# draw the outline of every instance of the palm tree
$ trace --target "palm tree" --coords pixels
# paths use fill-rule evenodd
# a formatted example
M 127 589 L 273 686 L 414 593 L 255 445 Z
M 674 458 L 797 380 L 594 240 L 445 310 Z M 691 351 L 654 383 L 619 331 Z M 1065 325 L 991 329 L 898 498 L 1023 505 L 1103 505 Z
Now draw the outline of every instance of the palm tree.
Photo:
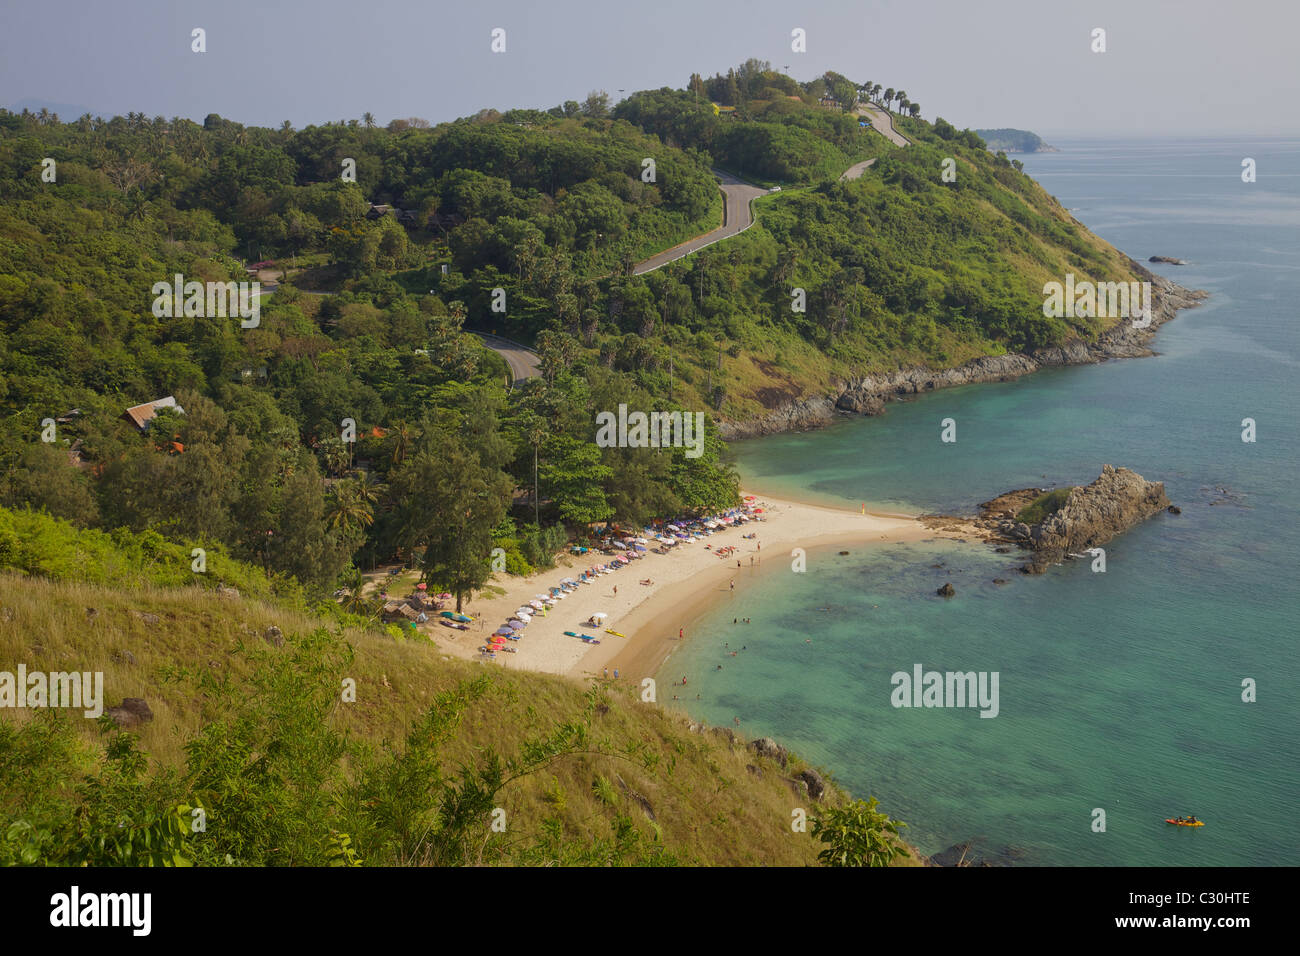
M 354 479 L 344 479 L 335 484 L 332 497 L 327 508 L 327 524 L 331 529 L 341 531 L 347 534 L 367 528 L 373 523 L 374 511 L 372 503 L 367 499 L 369 492 L 362 483 Z
M 392 460 L 393 466 L 399 466 L 404 459 L 409 447 L 411 436 L 411 429 L 409 423 L 404 419 L 395 424 L 392 431 L 394 446 Z
M 893 101 L 895 94 L 895 90 L 891 87 L 886 89 L 884 96 L 884 104 L 887 110 L 888 108 L 888 104 Z
M 914 102 L 909 104 L 908 108 L 910 115 L 914 118 L 919 118 L 920 108 L 917 103 Z
M 906 110 L 910 102 L 904 95 L 899 95 L 899 107 L 898 111 L 900 114 Z
M 906 99 L 907 95 L 905 91 L 900 89 L 895 95 L 895 99 L 899 102 L 899 112 L 901 112 L 903 108 L 903 103 Z
M 540 446 L 545 436 L 547 429 L 542 418 L 534 415 L 530 417 L 526 426 L 527 439 L 534 452 L 534 481 L 533 496 L 535 515 L 535 522 L 540 530 L 538 479 L 538 457 Z
M 365 112 L 363 115 L 363 120 L 364 124 L 367 129 L 372 129 L 376 126 L 374 115 L 370 112 Z

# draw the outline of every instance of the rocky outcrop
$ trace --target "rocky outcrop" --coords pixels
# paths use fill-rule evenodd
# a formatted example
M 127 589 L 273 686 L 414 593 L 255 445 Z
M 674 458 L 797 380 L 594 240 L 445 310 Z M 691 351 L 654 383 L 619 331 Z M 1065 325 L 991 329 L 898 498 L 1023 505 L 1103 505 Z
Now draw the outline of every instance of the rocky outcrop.
M 1086 487 L 1073 489 L 1062 507 L 1032 528 L 1029 546 L 1035 551 L 1031 569 L 1037 572 L 1064 559 L 1067 554 L 1082 552 L 1105 543 L 1151 516 L 1170 507 L 1163 483 L 1149 481 L 1127 469 L 1104 465 L 1101 476 Z
M 1154 263 L 1162 263 L 1176 265 L 1186 265 L 1185 261 L 1174 257 L 1160 256 L 1152 255 L 1148 261 Z
M 756 754 L 761 757 L 765 757 L 777 761 L 782 767 L 786 766 L 788 758 L 788 751 L 777 743 L 771 737 L 755 740 L 752 745 Z
M 1013 512 L 1003 507 L 1009 502 L 1027 506 L 1032 489 L 1011 492 L 983 505 L 983 515 L 975 523 L 992 534 L 993 539 L 1013 542 L 1032 552 L 1032 560 L 1021 570 L 1031 573 L 1041 573 L 1070 554 L 1080 554 L 1105 543 L 1147 518 L 1173 507 L 1166 495 L 1163 483 L 1148 481 L 1131 470 L 1106 464 L 1098 478 L 1087 486 L 1072 488 L 1058 509 L 1033 525 L 1017 520 Z
M 1189 290 L 1153 273 L 1135 261 L 1128 261 L 1140 280 L 1152 283 L 1152 316 L 1150 325 L 1136 329 L 1130 321 L 1121 321 L 1091 342 L 1076 339 L 1059 346 L 1039 349 L 1029 352 L 977 358 L 960 366 L 936 371 L 924 366 L 866 376 L 842 382 L 836 395 L 807 397 L 787 402 L 760 417 L 743 422 L 719 421 L 719 432 L 726 441 L 790 431 L 803 431 L 826 426 L 843 413 L 877 415 L 885 412 L 886 402 L 954 386 L 1011 380 L 1043 368 L 1095 363 L 1116 358 L 1144 357 L 1154 354 L 1148 345 L 1156 330 L 1182 309 L 1197 306 L 1208 293 Z
M 955 589 L 951 583 L 945 583 L 943 586 L 936 590 L 936 594 L 946 598 L 952 598 L 955 594 Z
M 140 698 L 124 698 L 121 704 L 116 707 L 107 708 L 104 712 L 120 728 L 125 729 L 135 727 L 142 723 L 152 720 L 154 716 L 151 709 L 145 700 Z
M 796 779 L 802 781 L 809 796 L 815 800 L 819 800 L 825 792 L 826 788 L 825 781 L 817 771 L 810 768 L 802 771 L 796 775 Z

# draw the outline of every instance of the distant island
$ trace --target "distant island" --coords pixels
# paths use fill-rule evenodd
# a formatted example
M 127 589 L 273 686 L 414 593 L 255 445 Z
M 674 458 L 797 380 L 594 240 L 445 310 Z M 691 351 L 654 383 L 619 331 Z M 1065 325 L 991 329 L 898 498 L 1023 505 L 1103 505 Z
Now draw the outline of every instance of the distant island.
M 1059 150 L 1043 141 L 1041 137 L 1031 131 L 1007 128 L 1000 129 L 979 129 L 975 132 L 985 141 L 988 149 L 992 151 L 1002 151 L 1008 153 L 1027 153 L 1058 152 Z

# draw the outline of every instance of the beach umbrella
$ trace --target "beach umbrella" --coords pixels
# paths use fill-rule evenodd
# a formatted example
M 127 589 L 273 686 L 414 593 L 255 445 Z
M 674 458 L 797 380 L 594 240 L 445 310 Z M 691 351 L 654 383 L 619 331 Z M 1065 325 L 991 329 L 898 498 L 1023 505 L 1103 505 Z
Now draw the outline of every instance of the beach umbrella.
M 420 583 L 416 585 L 417 590 L 421 590 L 422 591 L 427 590 L 427 583 Z

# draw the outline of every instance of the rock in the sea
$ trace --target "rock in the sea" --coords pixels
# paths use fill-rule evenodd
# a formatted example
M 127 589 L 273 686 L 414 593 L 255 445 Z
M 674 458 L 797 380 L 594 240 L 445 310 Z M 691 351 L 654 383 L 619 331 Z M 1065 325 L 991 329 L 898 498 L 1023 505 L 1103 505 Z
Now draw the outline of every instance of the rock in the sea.
M 1178 515 L 1182 513 L 1179 507 L 1171 504 L 1166 510 L 1169 514 Z
M 786 766 L 788 755 L 787 749 L 779 745 L 771 737 L 754 740 L 753 745 L 755 751 L 758 756 L 776 760 L 782 767 Z
M 1087 486 L 1072 489 L 1064 504 L 1031 529 L 1028 546 L 1035 552 L 1028 569 L 1033 573 L 1040 573 L 1052 564 L 1059 563 L 1070 553 L 1081 553 L 1105 543 L 1137 524 L 1170 506 L 1163 483 L 1148 481 L 1131 470 L 1106 464 L 1098 478 Z
M 1176 265 L 1186 265 L 1185 261 L 1174 257 L 1160 256 L 1151 256 L 1148 261 L 1155 263 L 1162 263 Z
M 940 596 L 946 597 L 953 597 L 955 594 L 955 589 L 951 583 L 946 583 L 935 592 Z
M 933 855 L 927 860 L 930 865 L 940 867 L 990 867 L 996 865 L 985 858 L 976 855 L 974 843 L 970 841 L 956 844 L 941 852 Z
M 995 585 L 1004 585 L 1008 583 L 1006 579 L 998 578 L 992 580 Z
M 141 698 L 124 698 L 121 704 L 116 707 L 106 709 L 104 713 L 110 717 L 119 728 L 126 729 L 137 726 L 142 723 L 152 720 L 154 716 L 146 701 Z

